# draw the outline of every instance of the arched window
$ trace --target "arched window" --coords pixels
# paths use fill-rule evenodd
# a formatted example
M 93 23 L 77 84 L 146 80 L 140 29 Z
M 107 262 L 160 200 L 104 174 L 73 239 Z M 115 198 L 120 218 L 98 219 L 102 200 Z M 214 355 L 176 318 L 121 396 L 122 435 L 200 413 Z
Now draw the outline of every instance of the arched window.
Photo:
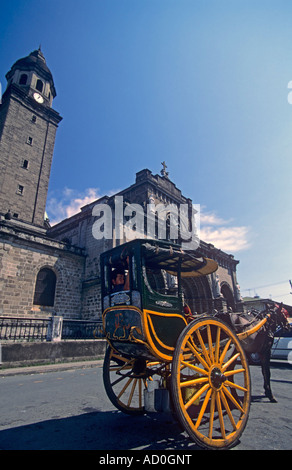
M 35 290 L 34 298 L 33 305 L 51 306 L 55 305 L 54 304 L 55 293 L 56 281 L 56 276 L 53 270 L 49 268 L 42 268 L 39 272 L 37 276 Z
M 36 89 L 40 92 L 44 91 L 43 90 L 43 82 L 39 79 L 38 78 L 36 85 Z
M 22 85 L 26 85 L 28 77 L 27 74 L 22 74 L 20 77 L 19 84 Z

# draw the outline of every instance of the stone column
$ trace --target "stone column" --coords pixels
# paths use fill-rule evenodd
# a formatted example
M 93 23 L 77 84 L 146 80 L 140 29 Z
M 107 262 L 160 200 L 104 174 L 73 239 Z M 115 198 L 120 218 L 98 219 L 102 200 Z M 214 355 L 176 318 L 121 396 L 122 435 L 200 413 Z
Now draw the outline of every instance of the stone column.
M 55 342 L 57 341 L 61 341 L 62 331 L 63 321 L 63 317 L 61 316 L 53 316 L 52 318 L 51 316 L 51 321 L 48 328 L 47 339 L 47 341 L 51 341 Z

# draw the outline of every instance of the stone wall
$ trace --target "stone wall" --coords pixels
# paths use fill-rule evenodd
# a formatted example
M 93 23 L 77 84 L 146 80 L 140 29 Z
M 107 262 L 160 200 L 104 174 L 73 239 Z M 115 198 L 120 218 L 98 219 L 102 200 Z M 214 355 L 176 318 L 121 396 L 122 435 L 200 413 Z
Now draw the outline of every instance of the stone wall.
M 95 204 L 87 206 L 78 214 L 62 222 L 58 225 L 53 227 L 48 231 L 50 235 L 61 241 L 65 241 L 81 247 L 85 250 L 86 256 L 84 259 L 84 269 L 82 279 L 82 294 L 81 298 L 82 308 L 82 319 L 101 319 L 101 297 L 100 274 L 100 254 L 108 249 L 112 248 L 112 240 L 98 240 L 93 237 L 92 229 L 95 219 L 92 215 L 92 207 Z
M 81 301 L 82 281 L 84 266 L 84 256 L 74 250 L 69 250 L 64 243 L 57 242 L 35 233 L 34 234 L 23 231 L 18 231 L 10 224 L 2 222 L 0 226 L 0 314 L 8 315 L 30 314 L 35 313 L 60 315 L 71 318 L 81 318 Z M 33 304 L 35 285 L 38 272 L 42 267 L 50 267 L 55 273 L 57 277 L 54 307 L 42 307 Z
M 103 358 L 106 347 L 106 340 L 76 340 L 74 341 L 48 342 L 30 343 L 12 343 L 2 344 L 2 364 L 1 368 L 3 368 L 56 363 L 76 361 L 93 360 Z

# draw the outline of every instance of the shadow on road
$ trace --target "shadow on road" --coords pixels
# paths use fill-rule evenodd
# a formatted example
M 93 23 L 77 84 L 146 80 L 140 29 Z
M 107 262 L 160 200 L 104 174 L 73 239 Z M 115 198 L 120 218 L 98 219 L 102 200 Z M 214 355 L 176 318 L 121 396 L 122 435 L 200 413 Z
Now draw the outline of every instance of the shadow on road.
M 50 420 L 0 431 L 0 450 L 115 450 L 139 449 L 144 450 L 162 450 L 166 449 L 183 450 L 195 450 L 200 449 L 182 433 L 178 425 L 170 415 L 140 416 L 131 417 L 117 411 L 100 412 L 96 411 L 70 417 Z
M 251 403 L 259 403 L 274 404 L 270 402 L 269 398 L 268 398 L 263 394 L 259 395 L 252 395 L 251 398 Z

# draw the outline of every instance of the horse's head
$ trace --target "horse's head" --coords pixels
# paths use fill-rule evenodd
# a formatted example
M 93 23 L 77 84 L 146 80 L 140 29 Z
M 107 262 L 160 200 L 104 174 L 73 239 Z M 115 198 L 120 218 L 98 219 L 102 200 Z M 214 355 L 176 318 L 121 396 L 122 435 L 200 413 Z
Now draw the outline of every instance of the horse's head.
M 275 312 L 276 326 L 282 329 L 289 331 L 290 329 L 290 324 L 288 320 L 288 313 L 283 307 L 283 303 L 282 303 L 279 305 L 275 304 L 274 311 Z

